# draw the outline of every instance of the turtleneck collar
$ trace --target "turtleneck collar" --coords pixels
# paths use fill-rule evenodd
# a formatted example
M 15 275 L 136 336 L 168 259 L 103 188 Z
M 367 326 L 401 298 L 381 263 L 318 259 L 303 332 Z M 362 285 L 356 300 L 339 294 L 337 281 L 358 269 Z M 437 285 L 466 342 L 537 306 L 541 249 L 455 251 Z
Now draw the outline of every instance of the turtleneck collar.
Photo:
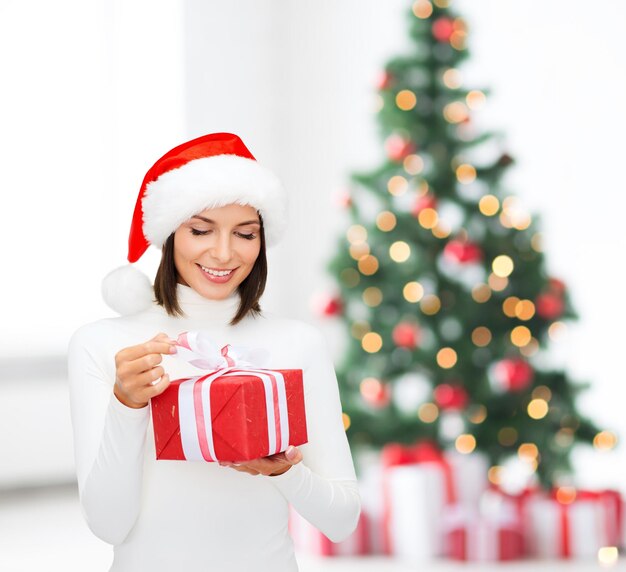
M 181 284 L 177 284 L 177 299 L 181 308 L 187 317 L 192 319 L 199 318 L 213 323 L 228 324 L 236 313 L 240 303 L 240 297 L 237 289 L 227 298 L 217 300 L 205 298 L 192 288 Z

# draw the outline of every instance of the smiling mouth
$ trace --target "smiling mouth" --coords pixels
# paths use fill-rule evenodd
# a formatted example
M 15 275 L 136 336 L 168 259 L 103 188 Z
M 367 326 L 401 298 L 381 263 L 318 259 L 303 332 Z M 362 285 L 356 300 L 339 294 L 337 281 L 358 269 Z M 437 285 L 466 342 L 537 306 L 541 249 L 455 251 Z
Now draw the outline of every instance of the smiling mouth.
M 233 269 L 214 269 L 202 266 L 203 265 L 198 264 L 198 265 L 204 272 L 213 276 L 227 276 L 231 274 L 237 268 Z

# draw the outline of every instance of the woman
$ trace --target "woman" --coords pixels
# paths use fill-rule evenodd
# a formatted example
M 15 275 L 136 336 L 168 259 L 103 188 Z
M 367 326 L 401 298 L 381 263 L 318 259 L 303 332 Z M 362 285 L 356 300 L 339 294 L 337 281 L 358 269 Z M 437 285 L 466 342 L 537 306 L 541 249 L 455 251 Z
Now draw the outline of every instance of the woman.
M 77 477 L 82 510 L 93 533 L 115 547 L 112 571 L 289 571 L 298 570 L 287 526 L 289 504 L 333 541 L 344 539 L 355 529 L 361 508 L 352 459 L 343 427 L 336 377 L 326 343 L 318 330 L 303 322 L 261 314 L 259 300 L 264 290 L 267 271 L 265 247 L 278 241 L 286 223 L 286 198 L 277 178 L 257 162 L 237 135 L 218 133 L 200 137 L 170 150 L 148 171 L 139 193 L 130 232 L 128 261 L 136 262 L 151 244 L 163 249 L 153 288 L 131 265 L 115 271 L 106 278 L 102 289 L 109 304 L 124 315 L 91 323 L 77 330 L 70 341 L 68 359 Z M 203 330 L 221 347 L 227 344 L 265 349 L 271 356 L 271 369 L 303 369 L 308 443 L 271 456 L 237 464 L 156 460 L 149 401 L 166 390 L 171 380 L 201 374 L 193 366 L 176 358 L 175 340 L 181 332 Z

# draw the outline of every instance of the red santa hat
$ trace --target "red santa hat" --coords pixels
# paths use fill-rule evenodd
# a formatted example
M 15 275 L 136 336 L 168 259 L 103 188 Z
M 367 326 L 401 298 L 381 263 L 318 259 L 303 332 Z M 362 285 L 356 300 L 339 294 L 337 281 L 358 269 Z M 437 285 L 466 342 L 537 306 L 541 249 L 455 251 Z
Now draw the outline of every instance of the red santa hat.
M 131 264 L 140 258 L 150 245 L 162 247 L 171 233 L 191 217 L 205 209 L 235 203 L 254 206 L 262 216 L 267 248 L 276 244 L 283 235 L 287 221 L 287 197 L 280 180 L 268 169 L 259 164 L 238 136 L 230 133 L 214 133 L 200 137 L 179 145 L 162 156 L 148 171 L 143 180 L 135 207 L 130 230 L 128 257 L 129 264 L 113 270 L 103 280 L 102 293 L 106 303 L 120 314 L 130 314 L 146 308 L 153 302 L 153 289 L 148 277 Z

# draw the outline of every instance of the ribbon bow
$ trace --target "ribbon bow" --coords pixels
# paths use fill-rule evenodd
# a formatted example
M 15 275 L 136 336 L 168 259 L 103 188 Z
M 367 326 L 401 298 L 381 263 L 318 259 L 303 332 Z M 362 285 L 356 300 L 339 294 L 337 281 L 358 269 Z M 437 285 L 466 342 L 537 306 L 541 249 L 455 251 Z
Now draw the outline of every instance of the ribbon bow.
M 176 341 L 177 357 L 199 368 L 206 370 L 217 370 L 232 367 L 238 367 L 245 368 L 250 367 L 261 368 L 268 362 L 270 355 L 265 348 L 251 348 L 243 346 L 234 346 L 227 344 L 220 349 L 206 332 L 198 332 L 184 332 L 179 335 Z

